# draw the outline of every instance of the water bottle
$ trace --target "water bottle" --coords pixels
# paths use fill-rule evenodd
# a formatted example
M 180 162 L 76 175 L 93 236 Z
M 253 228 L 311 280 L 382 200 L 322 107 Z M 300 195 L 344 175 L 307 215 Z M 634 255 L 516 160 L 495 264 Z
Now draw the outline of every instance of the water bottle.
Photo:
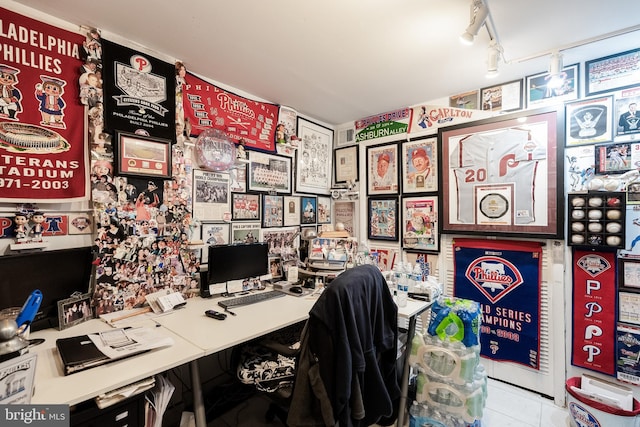
M 397 303 L 398 307 L 404 307 L 407 305 L 408 295 L 408 289 L 407 276 L 401 272 L 397 286 Z

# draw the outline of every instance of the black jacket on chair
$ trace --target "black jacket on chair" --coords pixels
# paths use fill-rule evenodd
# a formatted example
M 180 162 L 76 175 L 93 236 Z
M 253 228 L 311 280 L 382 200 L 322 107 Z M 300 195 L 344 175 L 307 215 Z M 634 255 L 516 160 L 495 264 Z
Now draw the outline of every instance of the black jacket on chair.
M 396 367 L 397 347 L 397 309 L 385 280 L 376 266 L 364 265 L 346 271 L 338 276 L 324 291 L 312 308 L 301 342 L 301 350 L 288 420 L 289 427 L 334 425 L 337 421 L 341 427 L 352 426 L 367 426 L 384 419 L 390 423 L 394 421 L 400 392 Z

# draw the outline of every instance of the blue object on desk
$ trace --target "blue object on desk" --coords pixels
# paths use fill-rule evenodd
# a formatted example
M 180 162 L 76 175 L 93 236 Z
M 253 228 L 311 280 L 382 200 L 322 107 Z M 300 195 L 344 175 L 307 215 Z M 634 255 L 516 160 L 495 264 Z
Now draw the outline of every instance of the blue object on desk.
M 16 321 L 18 328 L 23 330 L 27 328 L 31 323 L 34 319 L 38 311 L 42 301 L 43 297 L 42 292 L 36 288 L 30 295 L 25 302 L 21 309 L 21 310 L 16 319 Z

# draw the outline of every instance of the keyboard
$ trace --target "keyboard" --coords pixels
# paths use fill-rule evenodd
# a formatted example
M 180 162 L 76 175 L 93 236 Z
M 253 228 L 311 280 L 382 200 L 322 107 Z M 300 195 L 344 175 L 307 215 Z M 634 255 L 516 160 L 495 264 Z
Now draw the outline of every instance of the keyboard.
M 271 299 L 285 296 L 285 293 L 275 290 L 265 291 L 251 294 L 218 301 L 218 305 L 224 308 L 229 308 L 247 305 L 252 304 Z

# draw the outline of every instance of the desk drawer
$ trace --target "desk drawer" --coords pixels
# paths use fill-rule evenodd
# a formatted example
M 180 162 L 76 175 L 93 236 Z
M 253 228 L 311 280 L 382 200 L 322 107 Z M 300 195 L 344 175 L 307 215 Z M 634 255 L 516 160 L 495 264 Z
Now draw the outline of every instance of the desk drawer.
M 78 405 L 75 409 L 71 411 L 71 427 L 144 427 L 144 393 L 124 401 L 102 410 L 98 408 L 93 401 L 88 402 Z

